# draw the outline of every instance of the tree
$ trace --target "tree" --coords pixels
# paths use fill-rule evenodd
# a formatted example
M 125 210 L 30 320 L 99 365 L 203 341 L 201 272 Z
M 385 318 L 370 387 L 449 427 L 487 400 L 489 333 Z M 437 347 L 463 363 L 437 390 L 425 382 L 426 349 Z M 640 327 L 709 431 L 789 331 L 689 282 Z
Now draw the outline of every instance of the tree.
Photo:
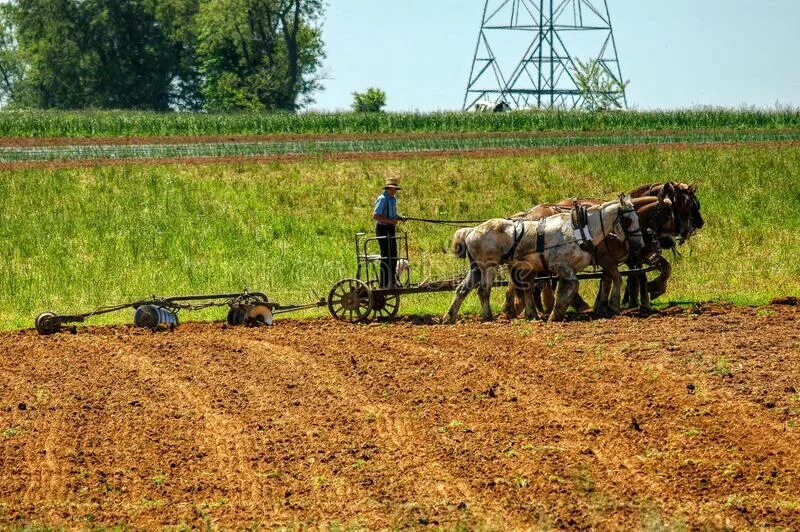
M 311 101 L 311 93 L 320 88 L 319 68 L 324 55 L 320 29 L 317 23 L 323 12 L 322 0 L 208 0 L 202 3 L 198 20 L 198 51 L 207 109 L 226 111 L 245 109 L 258 110 L 284 110 L 293 111 Z
M 574 72 L 575 80 L 582 97 L 581 108 L 593 112 L 624 108 L 624 92 L 629 82 L 619 82 L 599 60 L 590 60 L 585 63 L 577 58 L 577 65 Z
M 196 103 L 183 104 L 193 99 L 190 95 L 198 93 L 199 82 L 192 76 L 193 52 L 192 39 L 178 28 L 187 26 L 197 12 L 198 0 L 20 0 L 15 0 L 6 6 L 9 20 L 14 26 L 18 54 L 25 64 L 24 75 L 13 82 L 11 100 L 14 105 L 26 107 L 72 109 L 89 107 L 166 110 L 172 107 L 197 107 Z
M 386 93 L 378 88 L 369 88 L 366 92 L 362 93 L 356 92 L 352 93 L 354 100 L 351 108 L 356 112 L 381 112 L 383 107 L 386 105 Z
M 24 73 L 24 62 L 21 57 L 18 48 L 16 40 L 16 30 L 11 21 L 9 6 L 4 4 L 0 6 L 0 106 L 5 104 L 14 98 L 16 85 L 22 77 Z

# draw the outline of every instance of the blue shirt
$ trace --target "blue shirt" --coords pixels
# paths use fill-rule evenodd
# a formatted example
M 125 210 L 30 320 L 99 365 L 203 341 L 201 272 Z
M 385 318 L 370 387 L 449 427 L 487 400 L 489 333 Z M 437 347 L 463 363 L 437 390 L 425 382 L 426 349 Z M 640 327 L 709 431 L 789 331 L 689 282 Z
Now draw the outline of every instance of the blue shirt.
M 373 214 L 380 215 L 392 220 L 397 220 L 397 201 L 396 197 L 392 196 L 385 190 L 376 200 Z

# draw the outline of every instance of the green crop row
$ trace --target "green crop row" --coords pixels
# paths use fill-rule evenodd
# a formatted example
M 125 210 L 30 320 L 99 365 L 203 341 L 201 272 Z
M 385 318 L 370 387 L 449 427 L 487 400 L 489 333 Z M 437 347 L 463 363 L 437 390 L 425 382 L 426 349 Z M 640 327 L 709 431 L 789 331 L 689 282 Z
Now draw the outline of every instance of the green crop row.
M 0 171 L 0 303 L 0 329 L 30 327 L 36 314 L 46 310 L 68 313 L 147 297 L 237 291 L 244 287 L 264 291 L 280 303 L 306 303 L 326 294 L 335 281 L 355 275 L 353 236 L 357 230 L 371 231 L 370 210 L 386 174 L 398 175 L 403 184 L 398 203 L 403 214 L 425 218 L 478 219 L 509 215 L 538 203 L 576 196 L 611 198 L 642 183 L 671 180 L 697 183 L 707 225 L 681 250 L 682 258 L 671 257 L 675 271 L 667 294 L 659 302 L 719 299 L 740 303 L 766 303 L 772 296 L 800 294 L 800 272 L 796 258 L 800 240 L 800 149 L 795 145 L 691 150 L 617 150 L 476 159 L 457 157 L 335 162 L 313 159 L 300 162 L 241 163 L 206 165 L 135 165 L 64 169 L 24 169 Z M 448 253 L 454 228 L 409 222 L 402 226 L 409 233 L 413 280 L 446 278 L 465 269 L 466 264 Z M 450 302 L 450 293 L 403 297 L 400 313 L 441 314 Z M 220 309 L 185 315 L 183 319 L 224 318 Z M 133 312 L 99 318 L 93 322 L 130 321 Z M 583 288 L 589 298 L 597 283 L 585 282 Z M 471 295 L 465 309 L 475 311 L 477 298 Z M 498 309 L 502 291 L 495 290 Z
M 230 157 L 266 156 L 302 154 L 357 153 L 382 152 L 408 152 L 421 153 L 428 152 L 509 149 L 554 148 L 691 143 L 800 141 L 800 130 L 783 130 L 779 131 L 739 131 L 636 135 L 524 136 L 519 137 L 509 136 L 495 137 L 491 136 L 452 138 L 443 137 L 368 139 L 332 139 L 328 140 L 166 144 L 46 146 L 26 147 L 0 147 L 0 163 L 36 161 L 147 158 Z
M 524 111 L 494 114 L 490 113 L 439 112 L 431 113 L 325 113 L 309 112 L 297 114 L 271 113 L 214 114 L 206 113 L 164 113 L 121 111 L 0 111 L 0 137 L 87 137 L 308 134 L 422 132 L 577 131 L 676 130 L 699 129 L 776 129 L 800 127 L 800 110 L 791 109 L 763 110 L 754 109 L 732 110 L 711 108 L 706 109 L 640 112 L 630 111 L 595 113 L 576 111 Z

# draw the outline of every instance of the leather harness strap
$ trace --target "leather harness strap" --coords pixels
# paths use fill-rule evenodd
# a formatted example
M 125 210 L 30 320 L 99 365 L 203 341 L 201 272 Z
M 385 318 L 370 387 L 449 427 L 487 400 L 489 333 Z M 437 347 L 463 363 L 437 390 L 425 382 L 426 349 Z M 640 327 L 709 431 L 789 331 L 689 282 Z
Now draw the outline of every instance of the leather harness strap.
M 574 235 L 581 249 L 587 252 L 595 252 L 595 246 L 588 225 L 588 212 L 586 207 L 575 202 L 571 213 L 571 220 Z
M 501 263 L 507 263 L 513 260 L 515 256 L 518 246 L 524 236 L 525 232 L 525 226 L 524 222 L 519 220 L 514 220 L 514 235 L 513 242 L 512 246 L 508 252 L 502 256 Z
M 546 218 L 541 218 L 538 223 L 537 228 L 536 252 L 540 253 L 544 252 L 545 248 L 545 234 Z

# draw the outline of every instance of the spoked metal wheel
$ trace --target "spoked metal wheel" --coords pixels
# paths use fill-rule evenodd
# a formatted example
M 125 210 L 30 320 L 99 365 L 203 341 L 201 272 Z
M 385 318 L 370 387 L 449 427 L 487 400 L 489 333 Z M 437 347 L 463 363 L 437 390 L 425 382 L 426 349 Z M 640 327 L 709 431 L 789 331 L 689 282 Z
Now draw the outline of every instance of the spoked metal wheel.
M 373 319 L 384 320 L 392 318 L 396 316 L 400 305 L 400 295 L 397 293 L 372 293 L 371 313 L 370 318 Z
M 367 284 L 357 279 L 348 278 L 341 280 L 334 284 L 329 293 L 327 302 L 329 311 L 333 317 L 340 320 L 347 321 L 352 323 L 366 321 L 370 318 L 370 313 L 372 306 L 372 294 L 370 289 Z

